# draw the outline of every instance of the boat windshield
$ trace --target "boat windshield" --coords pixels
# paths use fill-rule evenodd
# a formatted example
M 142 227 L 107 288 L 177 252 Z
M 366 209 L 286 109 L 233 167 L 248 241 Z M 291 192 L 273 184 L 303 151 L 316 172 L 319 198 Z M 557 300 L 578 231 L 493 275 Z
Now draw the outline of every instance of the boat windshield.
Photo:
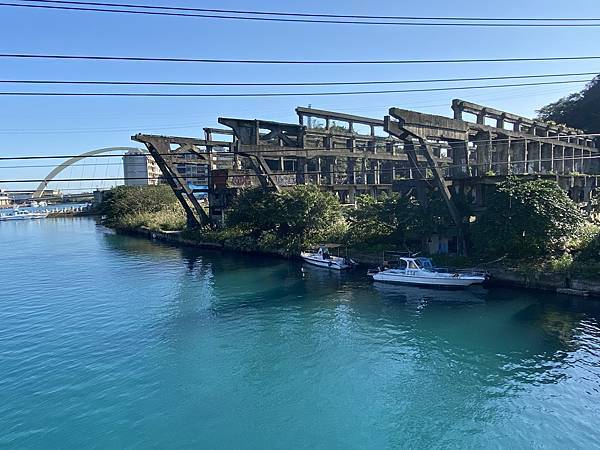
M 431 260 L 431 259 L 423 257 L 419 258 L 417 258 L 416 261 L 419 267 L 425 269 L 433 269 L 433 264 Z
M 403 270 L 407 269 L 407 261 L 400 259 L 401 260 L 393 261 L 389 262 L 387 265 L 388 268 L 393 269 Z

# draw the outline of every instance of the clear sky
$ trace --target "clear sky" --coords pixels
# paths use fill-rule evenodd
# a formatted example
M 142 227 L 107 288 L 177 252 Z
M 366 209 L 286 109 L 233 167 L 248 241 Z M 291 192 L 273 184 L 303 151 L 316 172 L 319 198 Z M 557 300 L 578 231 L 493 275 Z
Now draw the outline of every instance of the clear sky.
M 486 58 L 600 55 L 600 28 L 448 28 L 302 24 L 127 15 L 104 13 L 53 11 L 0 7 L 0 52 L 213 58 L 280 59 L 393 59 Z M 537 108 L 584 86 L 583 84 L 470 91 L 326 97 L 254 98 L 72 98 L 0 97 L 0 154 L 5 156 L 35 154 L 77 154 L 94 148 L 134 145 L 129 136 L 137 132 L 201 137 L 202 127 L 216 125 L 218 116 L 253 118 L 297 122 L 293 107 L 305 105 L 381 118 L 391 106 L 450 116 L 450 99 L 459 97 L 531 117 Z M 366 66 L 272 66 L 30 60 L 0 59 L 1 79 L 54 79 L 152 81 L 267 82 L 380 80 L 512 75 L 600 71 L 600 61 Z M 436 0 L 415 2 L 392 0 L 368 1 L 253 1 L 140 0 L 136 3 L 210 8 L 346 14 L 439 16 L 570 17 L 600 17 L 600 2 L 585 0 L 458 1 Z M 42 178 L 50 169 L 39 167 L 26 170 L 0 169 L 0 179 Z M 101 90 L 96 87 L 2 85 L 0 90 Z M 252 88 L 182 88 L 168 88 L 171 92 L 248 92 Z M 150 87 L 131 88 L 109 87 L 105 91 L 159 91 L 167 88 Z M 424 86 L 404 85 L 398 89 Z M 270 91 L 292 88 L 264 88 Z M 4 162 L 0 166 L 15 166 Z

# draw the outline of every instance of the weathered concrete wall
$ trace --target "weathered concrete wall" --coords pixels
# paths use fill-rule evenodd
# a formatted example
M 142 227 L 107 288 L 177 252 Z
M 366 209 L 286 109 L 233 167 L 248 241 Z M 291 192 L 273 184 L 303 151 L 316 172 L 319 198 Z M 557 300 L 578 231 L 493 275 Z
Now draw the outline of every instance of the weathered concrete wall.
M 492 285 L 505 286 L 510 286 L 522 288 L 535 289 L 566 293 L 576 295 L 600 297 L 600 281 L 596 281 L 570 278 L 564 274 L 542 273 L 538 272 L 524 273 L 513 270 L 502 268 L 495 268 L 490 270 L 491 276 L 490 282 Z

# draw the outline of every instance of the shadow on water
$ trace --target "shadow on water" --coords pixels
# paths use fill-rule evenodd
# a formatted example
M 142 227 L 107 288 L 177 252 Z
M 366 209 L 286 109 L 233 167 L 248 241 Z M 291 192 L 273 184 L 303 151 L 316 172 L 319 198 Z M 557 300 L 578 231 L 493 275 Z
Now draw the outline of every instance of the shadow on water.
M 381 339 L 380 350 L 393 352 L 409 346 L 422 364 L 431 363 L 432 354 L 440 358 L 474 359 L 472 370 L 478 372 L 478 376 L 495 379 L 494 384 L 501 385 L 507 381 L 539 379 L 549 383 L 559 382 L 562 375 L 552 369 L 564 362 L 566 355 L 577 350 L 576 328 L 586 315 L 600 316 L 597 303 L 567 300 L 548 294 L 506 289 L 487 289 L 476 287 L 458 291 L 450 291 L 370 282 L 362 271 L 343 273 L 276 258 L 188 248 L 176 248 L 142 239 L 106 234 L 105 240 L 112 250 L 128 255 L 149 255 L 154 260 L 180 258 L 181 268 L 164 314 L 155 326 L 165 339 L 177 338 L 182 333 L 194 333 L 198 327 L 209 327 L 221 321 L 238 321 L 242 327 L 245 320 L 260 318 L 276 312 L 279 322 L 292 312 L 305 316 L 308 322 L 314 314 L 321 320 L 333 320 L 343 307 L 346 327 L 359 326 Z M 321 328 L 307 327 L 308 333 L 322 333 Z M 483 359 L 487 359 L 487 366 L 476 365 Z

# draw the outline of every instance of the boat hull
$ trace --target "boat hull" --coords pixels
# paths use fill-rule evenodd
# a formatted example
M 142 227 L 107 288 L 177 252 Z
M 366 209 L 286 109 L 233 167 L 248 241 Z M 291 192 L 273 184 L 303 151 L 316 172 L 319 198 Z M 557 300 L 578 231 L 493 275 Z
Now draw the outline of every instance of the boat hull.
M 335 270 L 346 270 L 352 267 L 339 258 L 333 257 L 330 259 L 323 259 L 317 256 L 313 256 L 305 254 L 301 254 L 302 259 L 307 263 L 315 266 Z
M 33 220 L 37 220 L 46 218 L 49 215 L 46 213 L 30 213 L 32 214 L 14 215 L 6 215 L 0 216 L 0 221 L 14 221 Z
M 387 274 L 384 272 L 380 272 L 372 275 L 375 281 L 408 285 L 412 285 L 434 287 L 447 287 L 454 288 L 467 287 L 478 284 L 482 284 L 485 280 L 485 277 L 481 276 L 466 276 L 430 277 L 414 275 L 392 274 Z

